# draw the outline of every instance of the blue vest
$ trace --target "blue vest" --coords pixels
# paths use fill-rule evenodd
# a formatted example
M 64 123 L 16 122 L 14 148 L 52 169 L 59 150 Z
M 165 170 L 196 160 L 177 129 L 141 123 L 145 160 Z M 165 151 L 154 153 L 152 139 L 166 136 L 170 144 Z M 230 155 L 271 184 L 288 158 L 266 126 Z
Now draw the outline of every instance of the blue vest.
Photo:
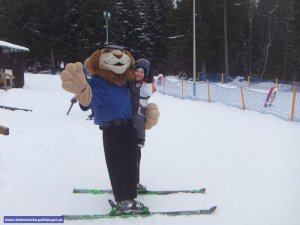
M 92 98 L 89 107 L 94 109 L 94 123 L 99 126 L 101 123 L 119 119 L 132 119 L 133 115 L 133 109 L 131 97 L 127 85 L 119 86 L 110 83 L 98 76 L 94 76 L 88 81 L 92 91 Z

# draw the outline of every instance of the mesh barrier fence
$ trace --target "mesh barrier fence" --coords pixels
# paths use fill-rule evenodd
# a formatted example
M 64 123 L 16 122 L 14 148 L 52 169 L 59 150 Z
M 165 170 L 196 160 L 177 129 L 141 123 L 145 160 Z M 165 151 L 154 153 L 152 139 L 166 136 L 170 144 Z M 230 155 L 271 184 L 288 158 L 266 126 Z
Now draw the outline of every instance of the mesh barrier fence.
M 243 80 L 243 78 L 231 79 L 226 79 L 230 81 L 226 83 L 204 81 L 196 82 L 196 96 L 193 95 L 193 81 L 179 79 L 175 77 L 165 77 L 159 81 L 156 77 L 155 80 L 155 84 L 158 92 L 180 98 L 189 98 L 200 101 L 219 102 L 242 109 L 256 111 L 261 113 L 270 114 L 285 120 L 300 122 L 300 93 L 298 92 L 300 88 L 292 85 L 291 82 L 276 84 L 270 81 L 260 82 L 251 82 Z

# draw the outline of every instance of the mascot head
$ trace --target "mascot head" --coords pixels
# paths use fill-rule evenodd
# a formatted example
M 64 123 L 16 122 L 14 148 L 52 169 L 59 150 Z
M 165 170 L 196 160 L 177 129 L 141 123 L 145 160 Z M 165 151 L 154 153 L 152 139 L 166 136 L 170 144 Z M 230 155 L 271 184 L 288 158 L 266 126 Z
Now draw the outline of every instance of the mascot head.
M 104 44 L 101 48 L 97 50 L 89 57 L 85 60 L 84 65 L 88 71 L 90 75 L 95 76 L 99 76 L 111 83 L 117 85 L 121 86 L 134 79 L 134 75 L 131 69 L 135 62 L 134 58 L 128 50 L 124 47 L 113 44 Z

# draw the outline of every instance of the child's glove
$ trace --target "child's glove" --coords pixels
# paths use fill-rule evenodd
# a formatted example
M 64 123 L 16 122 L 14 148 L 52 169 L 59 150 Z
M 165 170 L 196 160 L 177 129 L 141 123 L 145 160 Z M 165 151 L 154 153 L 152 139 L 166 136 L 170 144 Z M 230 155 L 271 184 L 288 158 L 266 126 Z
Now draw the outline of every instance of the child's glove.
M 87 83 L 86 79 L 83 73 L 83 67 L 82 63 L 79 62 L 67 64 L 65 68 L 61 73 L 62 86 L 64 90 L 75 94 L 80 103 L 84 106 L 88 106 L 91 100 L 91 91 L 90 87 Z
M 160 115 L 160 114 L 159 110 L 156 104 L 154 103 L 149 103 L 147 107 L 146 116 L 145 130 L 146 129 L 150 129 L 158 123 L 158 119 Z

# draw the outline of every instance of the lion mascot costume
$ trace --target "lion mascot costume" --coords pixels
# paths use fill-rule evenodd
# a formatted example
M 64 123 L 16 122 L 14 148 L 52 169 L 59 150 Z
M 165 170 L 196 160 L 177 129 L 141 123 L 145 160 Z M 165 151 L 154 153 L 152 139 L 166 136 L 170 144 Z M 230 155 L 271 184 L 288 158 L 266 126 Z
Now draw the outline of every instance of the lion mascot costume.
M 128 211 L 135 211 L 144 210 L 145 206 L 140 202 L 134 200 L 137 196 L 137 184 L 139 180 L 139 171 L 140 150 L 137 146 L 137 137 L 131 121 L 133 114 L 133 109 L 132 100 L 128 88 L 128 82 L 134 81 L 134 74 L 132 70 L 135 61 L 130 52 L 124 47 L 112 44 L 106 44 L 96 51 L 89 57 L 85 60 L 84 65 L 92 77 L 88 82 L 83 72 L 83 65 L 79 62 L 67 64 L 65 69 L 61 74 L 62 86 L 64 90 L 75 94 L 80 104 L 82 110 L 94 109 L 94 123 L 99 126 L 102 131 L 103 143 L 107 167 L 114 196 L 117 210 Z M 154 103 L 150 103 L 147 108 L 145 128 L 150 129 L 157 123 L 159 115 L 158 107 Z

